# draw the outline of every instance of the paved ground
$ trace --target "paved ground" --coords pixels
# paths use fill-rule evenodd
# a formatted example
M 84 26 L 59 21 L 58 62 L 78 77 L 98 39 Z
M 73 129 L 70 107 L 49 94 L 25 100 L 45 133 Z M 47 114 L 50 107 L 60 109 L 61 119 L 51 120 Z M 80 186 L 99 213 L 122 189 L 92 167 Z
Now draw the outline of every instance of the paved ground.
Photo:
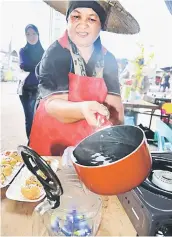
M 16 149 L 18 145 L 23 144 L 25 145 L 27 142 L 27 140 L 25 132 L 24 119 L 24 115 L 22 107 L 18 96 L 16 93 L 17 84 L 15 83 L 4 82 L 4 83 L 0 82 L 1 88 L 1 151 L 8 149 Z M 149 125 L 149 116 L 145 115 L 141 115 L 138 119 L 138 123 L 142 123 L 145 127 Z M 161 96 L 164 94 L 161 92 L 157 92 L 159 88 L 155 87 L 152 88 L 154 92 L 152 92 L 149 94 L 155 93 Z M 156 116 L 153 120 L 152 125 L 152 129 L 154 130 L 156 126 L 156 118 L 157 120 Z
M 18 96 L 16 93 L 17 84 L 15 83 L 1 83 L 1 151 L 5 150 L 6 149 L 16 149 L 18 145 L 23 144 L 25 145 L 27 142 L 27 140 L 25 132 L 24 120 L 24 116 L 21 104 Z

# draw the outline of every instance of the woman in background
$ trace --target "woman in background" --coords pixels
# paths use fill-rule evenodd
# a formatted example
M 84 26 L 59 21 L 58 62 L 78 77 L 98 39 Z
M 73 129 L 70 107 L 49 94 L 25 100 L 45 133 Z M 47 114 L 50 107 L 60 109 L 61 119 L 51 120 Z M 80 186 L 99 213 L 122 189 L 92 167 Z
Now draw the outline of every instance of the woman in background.
M 39 39 L 39 33 L 37 27 L 34 25 L 30 24 L 25 27 L 25 32 L 27 43 L 24 48 L 21 48 L 19 53 L 20 57 L 20 67 L 22 71 L 29 72 L 29 73 L 24 82 L 22 90 L 22 95 L 19 96 L 24 110 L 25 117 L 26 133 L 29 140 L 32 123 L 37 92 L 38 85 L 38 81 L 35 75 L 35 68 L 36 66 L 40 61 L 43 55 L 44 51 Z

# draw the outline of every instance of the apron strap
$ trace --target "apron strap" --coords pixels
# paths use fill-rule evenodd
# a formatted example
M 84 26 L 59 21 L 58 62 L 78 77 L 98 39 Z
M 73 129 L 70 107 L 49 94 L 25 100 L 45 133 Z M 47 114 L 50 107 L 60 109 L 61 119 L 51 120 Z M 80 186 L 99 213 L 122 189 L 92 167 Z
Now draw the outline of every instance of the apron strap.
M 72 52 L 74 51 L 70 48 L 70 52 L 71 54 L 74 67 L 74 70 L 75 74 L 79 75 L 80 76 L 87 76 L 86 73 L 85 65 L 84 64 L 83 60 L 79 54 L 80 53 L 76 54 Z
M 72 45 L 70 47 L 70 51 L 72 58 L 70 68 L 70 73 L 72 70 L 73 64 L 74 66 L 74 70 L 75 74 L 79 75 L 80 76 L 87 76 L 85 66 L 83 59 L 80 55 L 78 51 L 77 50 L 73 50 Z M 98 78 L 103 78 L 104 64 L 104 55 L 103 50 L 102 52 L 98 57 L 98 59 L 96 63 L 94 71 L 92 76 Z

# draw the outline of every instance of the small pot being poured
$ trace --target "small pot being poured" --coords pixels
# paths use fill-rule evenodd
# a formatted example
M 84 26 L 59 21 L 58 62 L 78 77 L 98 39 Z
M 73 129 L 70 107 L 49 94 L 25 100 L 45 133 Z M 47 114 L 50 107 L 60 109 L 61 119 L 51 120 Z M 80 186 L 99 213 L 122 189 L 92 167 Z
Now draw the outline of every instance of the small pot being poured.
M 73 152 L 72 159 L 74 166 L 79 177 L 88 189 L 95 193 L 102 195 L 114 195 L 126 192 L 140 185 L 146 178 L 151 170 L 152 160 L 147 144 L 146 138 L 143 131 L 139 127 L 131 126 L 122 125 L 116 126 L 107 127 L 103 129 L 98 131 L 80 142 Z

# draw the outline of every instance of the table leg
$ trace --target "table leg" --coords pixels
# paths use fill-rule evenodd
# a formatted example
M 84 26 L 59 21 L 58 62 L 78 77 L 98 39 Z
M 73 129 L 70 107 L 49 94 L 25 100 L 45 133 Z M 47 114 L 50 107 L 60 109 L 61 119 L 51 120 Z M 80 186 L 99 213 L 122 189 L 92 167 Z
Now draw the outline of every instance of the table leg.
M 149 126 L 149 130 L 151 127 L 151 126 L 153 115 L 155 111 L 156 110 L 152 110 L 151 115 Z
M 138 124 L 138 113 L 135 112 L 134 115 L 134 122 L 137 127 Z

